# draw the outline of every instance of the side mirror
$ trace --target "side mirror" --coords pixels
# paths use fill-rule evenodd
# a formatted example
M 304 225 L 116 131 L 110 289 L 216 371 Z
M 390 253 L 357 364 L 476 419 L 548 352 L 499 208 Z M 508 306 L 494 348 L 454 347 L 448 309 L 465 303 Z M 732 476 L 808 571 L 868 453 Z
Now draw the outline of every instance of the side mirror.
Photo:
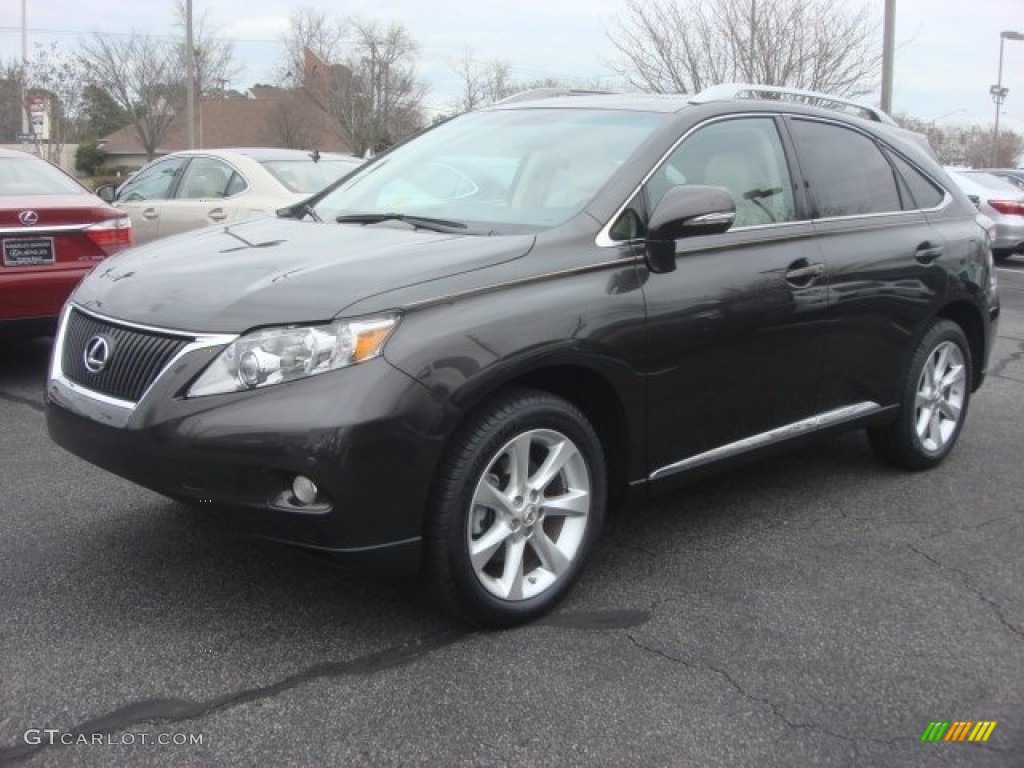
M 116 195 L 116 189 L 114 185 L 109 184 L 105 184 L 100 186 L 95 190 L 95 194 L 101 199 L 108 203 L 112 203 L 115 199 Z
M 675 240 L 679 238 L 725 232 L 731 227 L 735 219 L 735 202 L 726 188 L 709 186 L 683 185 L 670 188 L 655 208 L 648 225 L 646 240 L 646 259 L 649 269 L 655 273 L 667 273 L 675 270 Z

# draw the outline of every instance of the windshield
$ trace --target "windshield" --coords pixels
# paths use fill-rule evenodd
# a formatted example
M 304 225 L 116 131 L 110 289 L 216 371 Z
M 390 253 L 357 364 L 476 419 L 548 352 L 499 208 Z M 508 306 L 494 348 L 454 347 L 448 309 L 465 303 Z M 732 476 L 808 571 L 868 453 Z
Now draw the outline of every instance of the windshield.
M 361 163 L 358 159 L 337 159 L 321 157 L 316 163 L 311 159 L 289 160 L 274 160 L 262 161 L 261 165 L 266 169 L 292 193 L 311 194 L 319 191 L 351 171 Z
M 637 148 L 668 116 L 658 113 L 600 110 L 540 108 L 475 112 L 453 119 L 400 147 L 353 176 L 317 203 L 315 213 L 325 221 L 358 214 L 400 214 L 465 223 L 470 231 L 502 232 L 533 231 L 563 223 L 581 210 Z

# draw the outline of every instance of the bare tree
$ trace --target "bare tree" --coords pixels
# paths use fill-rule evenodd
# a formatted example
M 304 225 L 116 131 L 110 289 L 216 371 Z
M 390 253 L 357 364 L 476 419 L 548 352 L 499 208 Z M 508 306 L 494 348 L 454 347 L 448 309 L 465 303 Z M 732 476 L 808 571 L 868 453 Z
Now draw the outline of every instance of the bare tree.
M 22 129 L 23 108 L 22 99 L 22 66 L 19 60 L 0 61 L 0 142 L 14 142 Z
M 56 164 L 60 162 L 65 144 L 77 139 L 80 113 L 85 82 L 83 69 L 78 58 L 62 52 L 55 41 L 49 47 L 36 43 L 34 56 L 29 60 L 27 72 L 27 90 L 30 97 L 39 96 L 44 100 L 46 117 L 49 124 L 49 135 L 44 141 L 37 134 L 35 141 L 37 154 Z
M 305 53 L 307 49 L 325 62 L 334 63 L 341 60 L 343 53 L 343 44 L 346 32 L 344 23 L 332 20 L 324 13 L 308 6 L 295 8 L 289 15 L 289 26 L 281 37 L 285 47 L 284 59 L 280 65 L 277 80 L 281 83 L 302 83 L 305 67 Z
M 225 85 L 240 73 L 241 69 L 234 60 L 234 47 L 231 41 L 221 37 L 219 28 L 215 27 L 210 20 L 208 8 L 197 18 L 193 17 L 193 38 L 196 67 L 196 77 L 195 90 L 198 99 L 205 93 L 223 90 Z M 183 40 L 186 21 L 186 11 L 185 0 L 175 0 L 174 10 L 177 20 L 177 24 L 183 31 Z M 186 45 L 182 42 L 179 55 L 183 58 L 182 66 L 185 67 Z
M 152 159 L 170 123 L 186 102 L 184 83 L 186 75 L 179 47 L 176 42 L 142 35 L 113 39 L 98 32 L 94 32 L 80 43 L 80 55 L 94 83 L 104 89 L 120 106 L 136 115 L 135 130 L 148 159 Z
M 989 167 L 992 157 L 993 126 L 969 125 L 941 125 L 898 113 L 894 118 L 901 127 L 926 135 L 931 146 L 942 164 L 975 168 Z M 1012 131 L 1001 131 L 999 136 L 998 167 L 1015 167 L 1016 160 L 1024 150 L 1024 137 Z
M 472 49 L 466 47 L 459 58 L 450 63 L 450 67 L 460 79 L 462 87 L 459 98 L 453 102 L 452 109 L 457 113 L 471 111 L 487 103 L 487 79 L 485 74 L 474 57 Z
M 620 58 L 611 65 L 633 87 L 654 93 L 693 93 L 718 83 L 734 81 L 802 88 L 840 95 L 854 95 L 868 92 L 877 78 L 880 59 L 878 24 L 866 6 L 844 5 L 835 0 L 625 0 L 626 14 L 608 35 Z
M 511 76 L 511 66 L 507 61 L 499 59 L 483 62 L 475 59 L 471 49 L 466 48 L 461 57 L 450 64 L 451 68 L 460 79 L 462 84 L 462 92 L 459 98 L 450 104 L 452 114 L 469 111 L 505 98 L 532 86 L 514 81 Z
M 550 88 L 573 88 L 599 90 L 603 88 L 602 83 L 595 80 L 556 78 L 550 77 L 527 80 L 514 80 L 511 75 L 511 65 L 506 61 L 497 58 L 486 63 L 474 59 L 471 49 L 466 49 L 461 57 L 449 65 L 462 82 L 462 92 L 459 98 L 452 102 L 449 113 L 440 117 L 442 119 L 496 102 L 521 92 L 535 89 Z
M 423 126 L 422 101 L 428 87 L 416 76 L 415 59 L 418 47 L 404 27 L 396 23 L 383 27 L 373 21 L 354 19 L 349 22 L 356 39 L 344 61 L 344 67 L 332 67 L 331 111 L 352 142 L 354 152 L 361 155 L 369 150 L 378 151 L 410 135 Z
M 993 126 L 986 126 L 985 128 L 974 133 L 972 137 L 974 140 L 969 143 L 964 154 L 964 164 L 974 168 L 982 168 L 991 167 L 993 155 Z M 1002 168 L 1014 168 L 1024 153 L 1024 137 L 1013 131 L 1004 129 L 999 132 L 995 167 Z

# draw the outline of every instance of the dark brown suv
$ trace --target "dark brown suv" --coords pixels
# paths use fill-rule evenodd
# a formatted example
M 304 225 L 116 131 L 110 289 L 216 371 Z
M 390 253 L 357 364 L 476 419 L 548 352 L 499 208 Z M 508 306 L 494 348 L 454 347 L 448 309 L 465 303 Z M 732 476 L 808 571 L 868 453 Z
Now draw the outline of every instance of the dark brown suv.
M 234 509 L 240 525 L 274 539 L 405 568 L 420 567 L 445 605 L 477 624 L 506 625 L 534 619 L 563 596 L 579 574 L 609 505 L 657 486 L 735 464 L 828 430 L 866 427 L 878 455 L 911 470 L 933 467 L 952 450 L 985 372 L 999 308 L 990 245 L 973 207 L 919 143 L 877 111 L 814 94 L 745 86 L 698 96 L 572 95 L 504 103 L 450 120 L 379 157 L 329 189 L 270 218 L 214 227 L 134 249 L 107 262 L 82 283 L 64 310 L 49 379 L 48 429 L 55 440 L 81 457 L 176 499 Z

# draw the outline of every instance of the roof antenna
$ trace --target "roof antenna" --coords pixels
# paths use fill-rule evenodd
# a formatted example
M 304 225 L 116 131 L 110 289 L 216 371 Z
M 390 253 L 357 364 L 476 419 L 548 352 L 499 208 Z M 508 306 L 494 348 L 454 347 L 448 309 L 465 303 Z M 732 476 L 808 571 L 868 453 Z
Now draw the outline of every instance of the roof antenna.
M 319 161 L 321 156 L 318 149 L 314 149 L 309 154 L 313 161 L 315 163 Z

